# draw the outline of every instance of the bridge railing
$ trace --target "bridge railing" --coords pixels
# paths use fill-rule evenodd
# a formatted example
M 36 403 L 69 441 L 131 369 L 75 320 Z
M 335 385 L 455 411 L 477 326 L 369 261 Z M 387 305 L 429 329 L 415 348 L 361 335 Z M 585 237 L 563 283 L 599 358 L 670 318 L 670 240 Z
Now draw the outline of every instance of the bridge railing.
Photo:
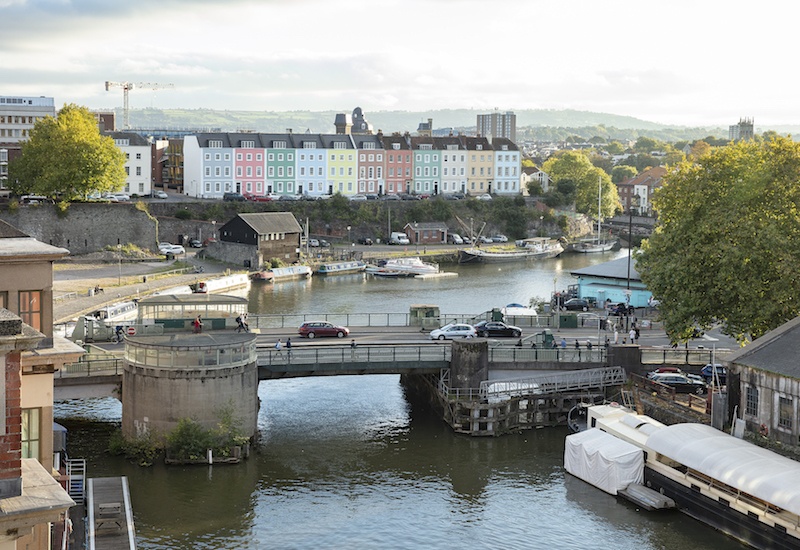
M 96 358 L 70 363 L 66 363 L 58 372 L 55 377 L 59 378 L 74 377 L 83 377 L 107 375 L 118 375 L 122 373 L 124 363 L 122 359 L 116 358 Z
M 494 398 L 506 399 L 512 397 L 522 397 L 528 395 L 539 395 L 578 391 L 592 389 L 601 389 L 611 386 L 618 386 L 624 384 L 626 380 L 625 370 L 620 366 L 578 370 L 560 373 L 549 373 L 511 379 L 499 380 L 490 380 L 481 382 L 480 396 L 487 399 Z
M 285 365 L 347 363 L 384 363 L 418 361 L 418 362 L 449 361 L 451 356 L 451 347 L 446 345 L 359 345 L 354 348 L 348 345 L 343 346 L 322 346 L 314 348 L 305 347 L 289 351 L 285 348 L 279 351 L 272 348 L 257 348 L 257 362 L 258 366 Z
M 669 365 L 681 364 L 697 366 L 703 366 L 710 363 L 720 363 L 722 358 L 732 351 L 728 349 L 694 349 L 652 348 L 641 348 L 641 360 L 642 364 L 655 365 Z
M 606 363 L 607 352 L 604 347 L 590 349 L 584 348 L 577 349 L 571 348 L 548 348 L 536 349 L 512 346 L 489 347 L 489 362 L 495 363 L 514 362 L 545 362 L 568 363 Z
M 338 325 L 350 327 L 401 327 L 412 326 L 410 313 L 322 313 L 314 314 L 308 313 L 306 314 L 294 314 L 248 315 L 248 324 L 252 327 L 262 329 L 275 329 L 298 328 L 303 322 L 314 321 L 326 321 Z M 422 322 L 425 328 L 435 328 L 452 322 L 475 324 L 480 321 L 489 319 L 491 311 L 479 314 L 467 313 L 443 314 L 438 317 L 430 317 L 414 319 L 418 322 Z M 421 326 L 417 324 L 413 326 Z

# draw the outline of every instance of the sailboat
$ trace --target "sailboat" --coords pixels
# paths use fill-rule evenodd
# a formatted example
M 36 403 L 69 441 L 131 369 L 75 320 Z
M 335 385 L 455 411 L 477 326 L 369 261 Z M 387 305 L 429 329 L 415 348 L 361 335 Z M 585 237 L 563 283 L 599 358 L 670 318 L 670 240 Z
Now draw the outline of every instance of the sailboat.
M 600 253 L 610 251 L 617 243 L 617 239 L 603 239 L 601 233 L 602 211 L 601 207 L 602 187 L 602 180 L 598 176 L 598 211 L 597 236 L 586 239 L 582 239 L 572 245 L 572 250 L 581 253 Z

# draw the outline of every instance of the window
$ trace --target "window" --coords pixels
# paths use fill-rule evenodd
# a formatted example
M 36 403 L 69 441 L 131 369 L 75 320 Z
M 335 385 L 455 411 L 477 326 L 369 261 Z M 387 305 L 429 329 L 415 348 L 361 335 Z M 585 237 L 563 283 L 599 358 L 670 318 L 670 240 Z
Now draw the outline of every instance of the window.
M 284 141 L 274 141 L 273 144 L 273 148 L 278 149 L 285 149 L 286 147 L 286 142 Z
M 255 146 L 255 141 L 242 141 L 242 148 L 254 148 Z
M 141 176 L 142 174 L 142 170 L 140 166 L 137 166 L 136 169 L 136 174 L 137 176 Z
M 141 153 L 136 153 L 136 159 L 141 161 L 142 157 Z
M 794 414 L 793 405 L 793 399 L 784 397 L 779 397 L 779 421 L 778 423 L 779 427 L 791 430 L 793 425 L 793 418 Z
M 256 166 L 256 177 L 261 177 L 262 175 L 262 167 L 260 166 Z
M 37 408 L 21 409 L 21 429 L 22 433 L 21 440 L 21 457 L 40 460 L 41 409 Z
M 220 140 L 209 140 L 208 145 L 209 148 L 219 148 L 223 147 L 223 142 Z
M 241 166 L 237 166 L 236 169 L 236 173 L 237 177 L 241 177 L 242 175 L 242 168 Z
M 0 308 L 8 309 L 8 292 L 6 291 L 0 291 Z
M 237 153 L 237 161 L 241 161 L 243 157 L 241 153 Z
M 333 142 L 333 149 L 346 149 L 346 142 L 342 141 L 335 141 L 337 142 Z
M 247 161 L 252 161 L 252 157 L 253 157 L 252 153 L 247 153 L 246 158 Z

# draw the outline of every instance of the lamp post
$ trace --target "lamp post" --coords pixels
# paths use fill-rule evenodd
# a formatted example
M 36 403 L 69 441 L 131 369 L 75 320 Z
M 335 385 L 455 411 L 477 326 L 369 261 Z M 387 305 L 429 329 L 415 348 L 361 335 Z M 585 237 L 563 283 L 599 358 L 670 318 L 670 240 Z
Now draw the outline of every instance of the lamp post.
M 632 224 L 633 208 L 639 206 L 639 197 L 636 193 L 631 199 L 631 203 L 629 207 L 629 222 L 628 245 L 627 275 L 626 298 L 626 331 L 628 331 L 630 327 L 630 296 L 631 298 L 630 281 L 631 260 L 632 252 Z
M 216 239 L 216 235 L 215 230 L 216 221 L 214 220 L 212 220 L 212 238 L 215 239 Z
M 121 244 L 117 244 L 118 256 L 118 286 L 121 286 L 121 250 L 122 246 Z
M 348 235 L 348 243 L 352 243 L 351 234 L 351 226 L 348 225 L 347 227 Z

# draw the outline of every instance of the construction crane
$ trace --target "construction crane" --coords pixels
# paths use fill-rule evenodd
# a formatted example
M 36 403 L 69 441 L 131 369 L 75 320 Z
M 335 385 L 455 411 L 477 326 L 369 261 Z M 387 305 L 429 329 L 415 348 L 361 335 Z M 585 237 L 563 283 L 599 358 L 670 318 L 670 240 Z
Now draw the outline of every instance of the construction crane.
M 105 87 L 106 91 L 113 87 L 120 87 L 123 89 L 124 97 L 123 114 L 124 122 L 124 126 L 126 129 L 130 128 L 129 119 L 129 92 L 135 88 L 156 89 L 169 88 L 173 88 L 174 84 L 143 83 L 119 82 L 105 81 Z

